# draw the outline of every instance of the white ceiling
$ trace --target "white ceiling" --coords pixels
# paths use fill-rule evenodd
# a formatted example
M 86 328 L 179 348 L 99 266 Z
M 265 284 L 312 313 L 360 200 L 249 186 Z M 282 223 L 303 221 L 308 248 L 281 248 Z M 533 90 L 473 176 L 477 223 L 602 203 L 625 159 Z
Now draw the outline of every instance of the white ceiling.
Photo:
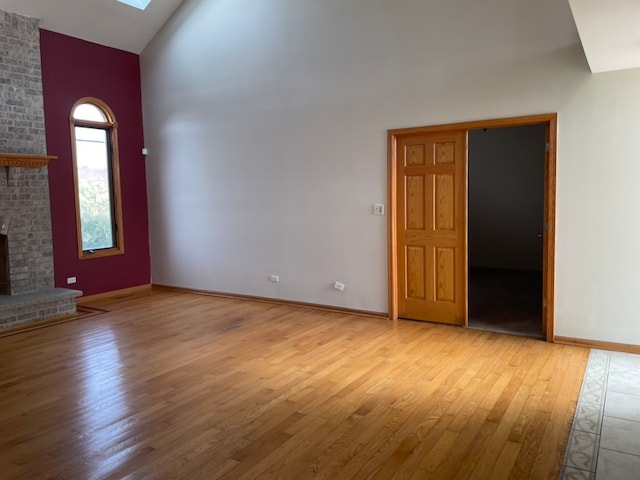
M 182 0 L 152 0 L 146 10 L 142 11 L 114 0 L 0 0 L 0 10 L 40 19 L 42 28 L 100 44 L 135 53 L 140 53 L 182 2 Z
M 142 11 L 121 3 L 116 0 L 0 0 L 0 9 L 40 19 L 42 28 L 108 46 L 139 54 L 182 2 L 182 0 L 152 0 L 146 10 Z M 570 4 L 591 72 L 600 72 L 640 67 L 640 0 L 568 0 Z
M 636 0 L 569 0 L 569 2 L 590 68 L 593 73 L 634 68 L 640 67 L 640 1 Z

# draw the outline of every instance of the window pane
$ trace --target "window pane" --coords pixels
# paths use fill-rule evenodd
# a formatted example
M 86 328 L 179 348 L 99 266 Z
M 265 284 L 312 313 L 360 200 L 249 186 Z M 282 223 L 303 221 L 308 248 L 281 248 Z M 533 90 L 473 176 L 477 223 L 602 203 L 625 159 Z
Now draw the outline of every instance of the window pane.
M 149 4 L 150 4 L 151 0 L 117 0 L 121 3 L 123 3 L 139 9 L 141 10 L 145 10 Z
M 79 120 L 84 120 L 98 122 L 107 122 L 107 119 L 102 110 L 94 105 L 90 104 L 81 104 L 76 107 L 73 113 L 74 119 Z
M 108 129 L 80 127 L 75 127 L 76 143 L 76 155 L 82 240 L 83 251 L 116 247 L 113 214 L 113 205 L 111 193 L 111 178 L 108 143 Z

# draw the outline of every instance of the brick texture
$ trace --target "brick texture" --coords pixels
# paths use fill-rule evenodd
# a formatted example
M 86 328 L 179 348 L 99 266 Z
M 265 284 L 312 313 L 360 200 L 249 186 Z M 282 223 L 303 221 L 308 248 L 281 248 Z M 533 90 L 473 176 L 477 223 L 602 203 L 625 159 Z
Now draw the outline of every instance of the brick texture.
M 46 143 L 43 104 L 38 20 L 0 11 L 0 153 L 46 154 Z M 48 176 L 47 168 L 34 169 L 6 167 L 0 169 L 0 216 L 10 219 L 8 238 L 10 293 L 16 295 L 54 287 L 52 242 Z
M 47 291 L 44 295 L 40 294 L 34 298 L 30 294 L 26 294 L 20 297 L 22 299 L 20 303 L 12 304 L 5 304 L 0 297 L 0 330 L 13 327 L 20 326 L 30 323 L 72 315 L 76 313 L 76 298 L 81 292 L 76 290 L 58 289 Z

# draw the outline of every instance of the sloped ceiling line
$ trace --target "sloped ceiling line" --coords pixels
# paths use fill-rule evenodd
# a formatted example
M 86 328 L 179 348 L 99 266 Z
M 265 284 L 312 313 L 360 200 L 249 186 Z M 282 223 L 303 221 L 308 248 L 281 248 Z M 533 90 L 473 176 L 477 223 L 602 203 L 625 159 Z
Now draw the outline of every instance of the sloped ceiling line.
M 177 9 L 184 0 L 153 0 L 144 11 L 133 8 L 116 0 L 0 0 L 0 10 L 11 12 L 40 19 L 42 28 L 107 46 L 139 54 Z M 640 3 L 636 0 L 568 0 L 590 68 L 593 73 L 640 67 Z
M 99 44 L 138 54 L 142 51 L 180 5 L 183 0 L 152 0 L 145 10 L 140 10 L 114 0 L 0 0 L 0 10 L 40 19 L 42 28 Z

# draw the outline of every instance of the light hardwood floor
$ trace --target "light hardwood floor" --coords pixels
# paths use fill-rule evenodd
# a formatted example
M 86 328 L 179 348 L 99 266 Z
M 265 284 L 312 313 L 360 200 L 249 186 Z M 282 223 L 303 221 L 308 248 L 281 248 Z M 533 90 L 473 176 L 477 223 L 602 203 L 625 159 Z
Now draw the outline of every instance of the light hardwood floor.
M 247 478 L 316 479 L 444 479 L 557 478 L 588 354 L 587 348 L 546 344 L 539 340 L 423 323 L 354 316 L 286 306 L 162 291 L 91 304 L 109 311 L 86 318 L 0 338 L 0 476 L 4 479 L 168 479 L 243 479 Z

